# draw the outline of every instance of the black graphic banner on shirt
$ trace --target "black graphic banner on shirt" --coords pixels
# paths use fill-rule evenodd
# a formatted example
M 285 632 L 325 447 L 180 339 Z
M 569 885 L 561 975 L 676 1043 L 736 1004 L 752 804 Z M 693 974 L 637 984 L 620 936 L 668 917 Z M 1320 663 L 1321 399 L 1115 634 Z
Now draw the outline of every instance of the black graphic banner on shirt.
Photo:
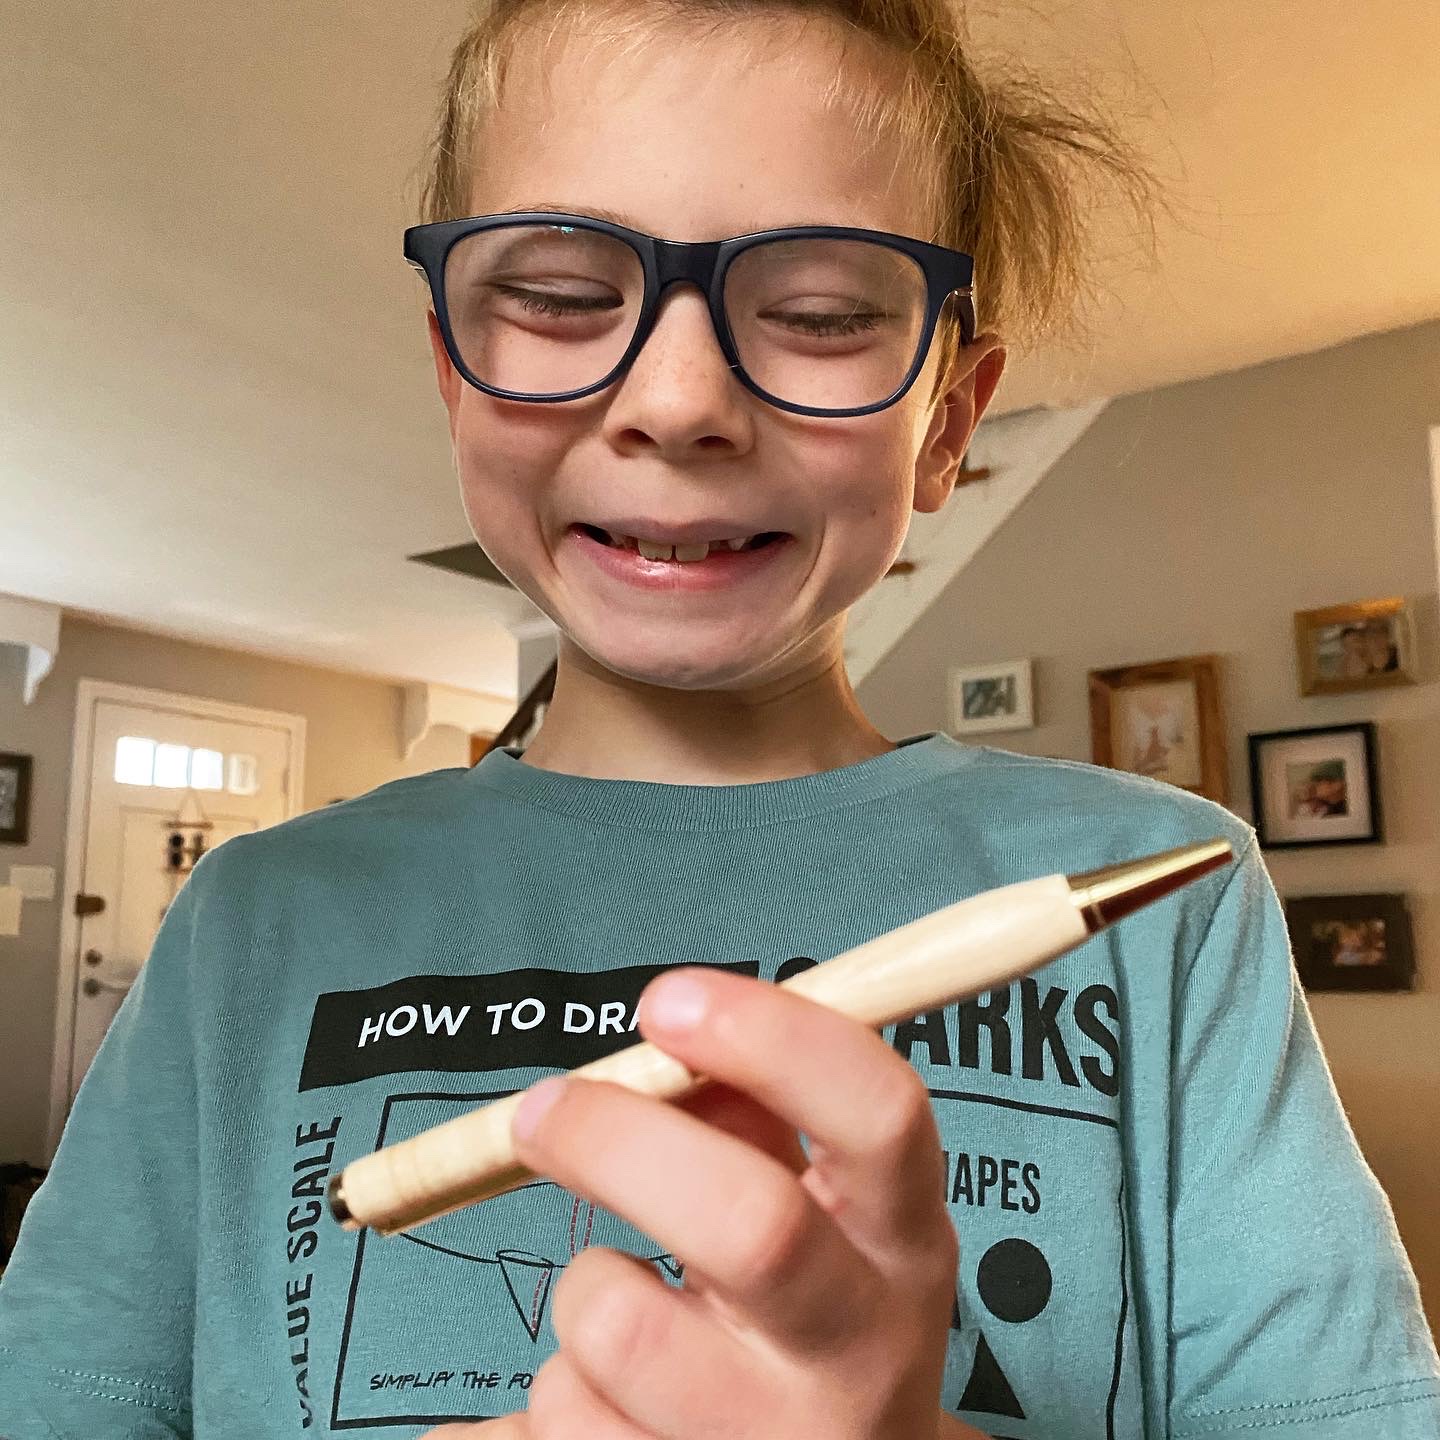
M 474 1073 L 525 1067 L 580 1066 L 641 1041 L 635 1018 L 641 992 L 671 965 L 642 965 L 589 974 L 531 968 L 486 975 L 417 975 L 371 989 L 324 993 L 317 998 L 299 1084 L 302 1091 L 407 1071 Z M 759 974 L 758 962 L 737 961 L 707 967 L 753 978 Z

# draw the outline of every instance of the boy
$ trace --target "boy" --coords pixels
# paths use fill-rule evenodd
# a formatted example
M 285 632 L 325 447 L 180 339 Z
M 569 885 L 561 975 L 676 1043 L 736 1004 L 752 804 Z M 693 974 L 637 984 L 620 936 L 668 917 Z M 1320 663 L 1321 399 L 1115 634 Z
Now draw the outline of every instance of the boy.
M 412 239 L 435 284 L 431 336 L 469 523 L 499 567 L 555 619 L 562 633 L 555 697 L 531 749 L 412 779 L 226 845 L 194 871 L 90 1074 L 0 1292 L 0 1434 L 264 1440 L 310 1430 L 535 1440 L 737 1437 L 909 1440 L 1237 1435 L 1274 1423 L 1295 1440 L 1437 1440 L 1437 1364 L 1387 1206 L 1347 1129 L 1295 982 L 1280 911 L 1247 825 L 1212 804 L 1134 776 L 962 746 L 934 732 L 891 743 L 859 711 L 841 661 L 844 614 L 894 560 L 912 508 L 938 509 L 1001 372 L 1004 349 L 959 308 L 962 345 L 945 371 L 930 347 L 934 289 L 963 290 L 965 265 L 948 246 L 922 252 L 932 162 L 829 85 L 840 75 L 894 94 L 944 15 L 915 6 L 855 13 L 889 48 L 817 14 L 639 12 L 606 37 L 572 16 L 541 44 L 516 5 L 489 24 L 520 26 L 499 109 L 471 114 L 488 22 L 458 51 L 430 219 L 490 218 Z M 1029 876 L 1094 866 L 1214 835 L 1231 839 L 1240 861 L 1009 988 L 874 1034 L 771 983 L 964 895 Z M 680 1107 L 577 1081 L 536 1090 L 517 1122 L 517 1144 L 543 1181 L 388 1240 L 344 1233 L 323 1213 L 324 1182 L 353 1157 L 634 1040 L 638 1033 L 718 1082 Z M 1018 181 L 1050 182 L 999 111 L 971 226 L 995 275 L 1036 239 L 1016 230 Z M 788 226 L 850 226 L 867 236 L 781 235 L 725 255 L 725 350 L 702 291 L 679 285 L 647 312 L 645 265 L 720 254 L 649 247 L 652 235 L 698 244 Z

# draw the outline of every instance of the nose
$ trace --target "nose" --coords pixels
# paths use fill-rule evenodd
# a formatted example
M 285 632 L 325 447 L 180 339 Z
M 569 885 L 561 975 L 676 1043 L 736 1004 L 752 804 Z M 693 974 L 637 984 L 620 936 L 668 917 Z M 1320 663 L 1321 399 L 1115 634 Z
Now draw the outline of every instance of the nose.
M 650 332 L 645 337 L 635 359 L 652 347 L 655 332 L 666 322 L 667 312 L 676 310 L 676 302 L 681 300 L 680 311 L 689 318 L 680 322 L 669 321 L 666 334 L 667 348 L 671 342 L 669 332 L 679 323 L 682 336 L 698 350 L 709 346 L 724 359 L 724 354 L 709 306 L 708 297 L 700 282 L 692 277 L 670 277 L 661 283 L 659 297 Z
M 627 434 L 631 442 L 647 436 L 653 448 L 678 458 L 699 446 L 733 453 L 744 450 L 750 443 L 745 403 L 746 387 L 736 378 L 722 348 L 711 317 L 706 294 L 694 280 L 681 280 L 663 284 L 651 327 L 626 370 L 619 378 L 606 417 L 606 426 L 617 437 Z

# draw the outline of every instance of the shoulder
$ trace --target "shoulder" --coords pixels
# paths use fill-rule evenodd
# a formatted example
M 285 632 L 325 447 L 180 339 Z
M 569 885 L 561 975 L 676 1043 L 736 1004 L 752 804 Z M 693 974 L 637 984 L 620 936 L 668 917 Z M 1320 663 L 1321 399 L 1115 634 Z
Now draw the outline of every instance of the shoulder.
M 293 884 L 320 875 L 349 872 L 357 878 L 376 876 L 385 863 L 449 836 L 473 799 L 464 785 L 468 770 L 456 766 L 390 781 L 356 797 L 338 801 L 255 831 L 234 836 L 206 854 L 193 871 L 186 888 L 196 887 L 202 895 L 232 894 L 264 886 Z
M 1056 873 L 1077 874 L 1216 839 L 1229 843 L 1234 860 L 1183 887 L 1175 896 L 1130 918 L 1112 944 L 1170 947 L 1181 958 L 1195 955 L 1231 883 L 1240 875 L 1247 897 L 1254 889 L 1253 871 L 1260 865 L 1253 826 L 1219 803 L 1156 779 L 1085 762 L 1026 755 L 985 746 L 967 747 L 943 785 L 932 790 L 926 821 L 958 856 L 977 859 L 976 875 L 982 888 Z
M 1080 761 L 1029 755 L 986 746 L 966 746 L 967 761 L 956 768 L 947 804 L 961 803 L 970 811 L 985 815 L 993 826 L 1013 834 L 1045 836 L 1071 853 L 1071 869 L 1081 869 L 1093 856 L 1104 853 L 1098 864 L 1211 839 L 1228 840 L 1238 859 L 1248 849 L 1255 834 L 1253 826 L 1217 802 L 1153 778 Z

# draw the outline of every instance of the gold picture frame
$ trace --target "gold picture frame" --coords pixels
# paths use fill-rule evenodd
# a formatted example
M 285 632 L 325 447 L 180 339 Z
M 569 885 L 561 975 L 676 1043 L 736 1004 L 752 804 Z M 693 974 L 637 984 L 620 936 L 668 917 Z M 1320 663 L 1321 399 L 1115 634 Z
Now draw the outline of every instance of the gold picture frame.
M 1228 804 L 1228 766 L 1220 708 L 1219 657 L 1213 653 L 1088 672 L 1093 762 L 1099 765 L 1149 776 L 1223 804 Z
M 1294 612 L 1294 620 L 1300 692 L 1302 696 L 1342 693 L 1416 683 L 1413 622 L 1406 601 L 1399 596 Z

